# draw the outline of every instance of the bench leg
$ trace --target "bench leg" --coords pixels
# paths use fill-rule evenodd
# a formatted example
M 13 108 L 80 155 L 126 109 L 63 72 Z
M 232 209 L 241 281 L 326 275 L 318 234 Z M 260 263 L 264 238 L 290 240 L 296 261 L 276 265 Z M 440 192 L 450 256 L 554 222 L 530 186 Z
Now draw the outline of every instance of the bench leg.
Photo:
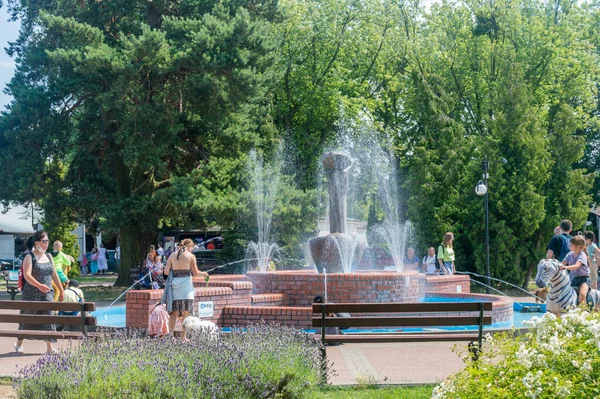
M 480 344 L 477 342 L 473 341 L 468 344 L 468 350 L 471 354 L 472 360 L 475 362 L 479 360 L 479 358 L 481 350 Z
M 10 296 L 11 296 L 11 300 L 15 300 L 17 294 L 17 290 L 13 289 L 12 288 L 9 292 Z

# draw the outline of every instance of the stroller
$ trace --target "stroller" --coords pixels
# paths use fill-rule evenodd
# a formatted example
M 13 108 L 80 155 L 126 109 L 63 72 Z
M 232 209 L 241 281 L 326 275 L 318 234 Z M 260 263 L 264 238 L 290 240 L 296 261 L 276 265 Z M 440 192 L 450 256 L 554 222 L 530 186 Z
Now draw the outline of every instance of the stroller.
M 165 287 L 165 283 L 164 279 L 162 275 L 162 267 L 146 262 L 144 266 L 141 269 L 140 274 L 138 278 L 139 282 L 140 289 L 160 289 Z

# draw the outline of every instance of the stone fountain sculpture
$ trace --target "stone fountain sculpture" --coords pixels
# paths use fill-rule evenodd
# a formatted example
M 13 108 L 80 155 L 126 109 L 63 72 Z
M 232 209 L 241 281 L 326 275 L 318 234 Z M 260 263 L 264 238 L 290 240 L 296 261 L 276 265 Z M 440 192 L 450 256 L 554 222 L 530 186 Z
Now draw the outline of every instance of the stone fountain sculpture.
M 309 241 L 311 255 L 319 273 L 323 273 L 323 268 L 326 268 L 328 273 L 350 273 L 354 260 L 360 262 L 363 250 L 366 244 L 366 239 L 364 235 L 346 234 L 346 199 L 349 187 L 348 178 L 348 171 L 352 164 L 351 160 L 347 155 L 336 152 L 329 152 L 323 158 L 323 164 L 327 176 L 329 188 L 329 207 L 330 235 L 314 238 Z

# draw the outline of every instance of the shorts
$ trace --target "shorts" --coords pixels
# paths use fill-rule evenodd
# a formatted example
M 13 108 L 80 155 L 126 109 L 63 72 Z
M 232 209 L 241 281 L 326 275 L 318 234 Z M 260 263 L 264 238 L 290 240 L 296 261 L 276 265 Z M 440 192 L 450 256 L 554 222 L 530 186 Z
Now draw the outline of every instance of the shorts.
M 584 284 L 587 284 L 589 289 L 591 287 L 591 283 L 590 276 L 573 276 L 571 279 L 571 286 L 574 287 L 580 287 Z
M 184 299 L 182 300 L 173 300 L 172 307 L 172 312 L 174 312 L 180 316 L 183 316 L 183 312 L 189 312 L 191 316 L 192 314 L 193 316 L 194 305 L 193 307 L 194 301 L 193 299 L 187 300 L 189 299 Z
M 57 270 L 57 274 L 59 278 L 62 283 L 65 283 L 69 281 L 67 276 L 66 276 L 62 270 Z
M 452 262 L 443 262 L 444 269 L 445 269 L 447 274 L 453 274 L 453 271 Z

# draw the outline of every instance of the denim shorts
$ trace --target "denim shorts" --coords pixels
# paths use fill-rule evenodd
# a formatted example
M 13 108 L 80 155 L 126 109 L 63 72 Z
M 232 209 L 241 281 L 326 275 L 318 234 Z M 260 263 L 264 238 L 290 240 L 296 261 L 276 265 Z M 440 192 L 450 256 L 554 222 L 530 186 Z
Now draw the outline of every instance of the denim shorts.
M 590 276 L 576 276 L 571 278 L 571 286 L 574 287 L 581 287 L 584 283 L 588 285 L 588 289 L 589 288 L 591 287 L 591 283 Z
M 448 274 L 453 274 L 453 271 L 452 262 L 443 262 L 444 268 Z

